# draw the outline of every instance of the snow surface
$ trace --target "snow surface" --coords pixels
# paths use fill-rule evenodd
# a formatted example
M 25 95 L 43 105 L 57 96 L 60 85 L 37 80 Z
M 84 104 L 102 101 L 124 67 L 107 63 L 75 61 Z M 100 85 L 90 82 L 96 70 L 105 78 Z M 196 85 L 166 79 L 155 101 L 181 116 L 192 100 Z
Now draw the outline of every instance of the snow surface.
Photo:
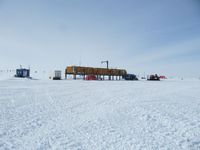
M 12 79 L 0 81 L 0 149 L 28 149 L 41 150 L 52 149 L 87 150 L 105 150 L 110 149 L 129 150 L 141 150 L 145 149 L 150 150 L 168 150 L 196 150 L 200 149 L 200 80 L 182 81 L 168 80 L 159 82 L 141 81 L 128 82 L 124 81 L 62 81 L 40 80 L 16 79 Z

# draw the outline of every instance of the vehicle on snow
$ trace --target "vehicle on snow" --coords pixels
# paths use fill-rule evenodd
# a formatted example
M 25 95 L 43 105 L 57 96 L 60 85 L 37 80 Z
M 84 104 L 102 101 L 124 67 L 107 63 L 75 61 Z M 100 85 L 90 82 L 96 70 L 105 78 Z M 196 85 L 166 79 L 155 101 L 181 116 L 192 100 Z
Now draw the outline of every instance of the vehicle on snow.
M 151 75 L 147 77 L 147 80 L 150 81 L 160 81 L 160 77 L 156 74 L 155 75 Z
M 94 75 L 87 75 L 85 79 L 86 80 L 97 80 L 97 77 Z
M 137 76 L 134 74 L 127 74 L 121 77 L 124 79 L 127 80 L 138 80 Z

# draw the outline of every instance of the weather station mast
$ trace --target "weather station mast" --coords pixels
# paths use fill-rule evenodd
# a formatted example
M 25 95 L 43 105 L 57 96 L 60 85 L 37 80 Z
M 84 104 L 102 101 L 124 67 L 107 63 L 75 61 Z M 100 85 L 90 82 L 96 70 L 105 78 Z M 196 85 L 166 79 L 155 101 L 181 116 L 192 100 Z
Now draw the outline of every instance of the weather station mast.
M 109 67 L 109 61 L 108 60 L 106 61 L 101 61 L 101 64 L 106 63 L 107 65 L 107 70 Z
M 107 69 L 109 69 L 109 61 L 108 60 L 106 61 L 101 61 L 101 65 L 102 64 L 106 63 L 107 65 Z M 108 79 L 111 80 L 111 76 L 109 75 Z M 103 76 L 103 78 L 104 78 L 104 77 Z

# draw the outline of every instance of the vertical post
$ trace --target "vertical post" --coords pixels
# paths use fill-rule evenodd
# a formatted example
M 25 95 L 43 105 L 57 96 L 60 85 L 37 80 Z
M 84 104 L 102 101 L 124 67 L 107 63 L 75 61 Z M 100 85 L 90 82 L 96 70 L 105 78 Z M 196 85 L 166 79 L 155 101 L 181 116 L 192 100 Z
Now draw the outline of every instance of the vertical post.
M 74 74 L 73 77 L 74 80 L 76 80 L 76 74 Z
M 65 75 L 65 80 L 67 80 L 67 72 Z
M 83 76 L 83 80 L 85 80 L 85 73 Z
M 107 64 L 107 70 L 109 67 L 109 61 L 103 61 L 101 62 L 102 64 L 105 63 Z

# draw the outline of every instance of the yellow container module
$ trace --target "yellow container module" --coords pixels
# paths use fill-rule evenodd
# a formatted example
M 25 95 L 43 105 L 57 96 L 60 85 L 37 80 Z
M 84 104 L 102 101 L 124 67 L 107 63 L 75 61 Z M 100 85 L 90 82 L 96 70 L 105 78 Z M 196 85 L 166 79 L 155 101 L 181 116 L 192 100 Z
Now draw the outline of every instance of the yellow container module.
M 127 74 L 127 71 L 124 69 L 115 69 L 99 68 L 88 67 L 78 66 L 67 66 L 66 70 L 65 71 L 65 75 L 67 79 L 67 75 L 74 75 L 74 79 L 76 79 L 76 75 L 84 75 L 82 76 L 88 75 L 105 76 L 113 77 L 115 76 L 121 78 L 119 77 L 123 76 Z

